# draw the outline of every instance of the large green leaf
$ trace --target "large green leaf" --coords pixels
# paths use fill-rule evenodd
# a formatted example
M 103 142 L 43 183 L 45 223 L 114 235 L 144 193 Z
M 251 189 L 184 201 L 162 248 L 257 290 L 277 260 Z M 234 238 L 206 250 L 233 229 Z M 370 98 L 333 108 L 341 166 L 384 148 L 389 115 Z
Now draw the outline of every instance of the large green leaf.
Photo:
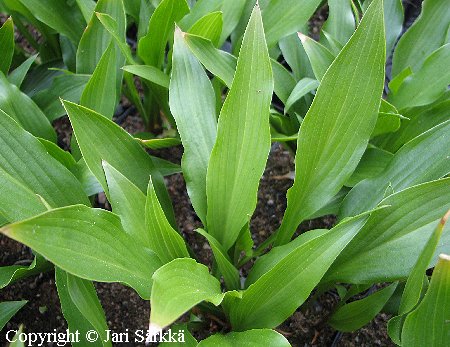
M 122 174 L 106 162 L 103 160 L 103 167 L 106 179 L 108 185 L 109 197 L 113 212 L 118 215 L 121 219 L 124 230 L 143 246 L 152 249 L 148 233 L 145 224 L 145 205 L 146 199 L 145 194 Z
M 55 0 L 17 0 L 24 6 L 40 21 L 44 23 L 58 32 L 66 36 L 76 45 L 77 45 L 82 35 L 85 25 L 85 21 L 79 8 L 75 2 Z
M 225 347 L 236 347 L 234 346 L 247 347 L 274 346 L 279 347 L 287 347 L 291 346 L 285 337 L 276 331 L 267 329 L 255 329 L 242 332 L 233 332 L 225 335 L 217 334 L 199 342 L 198 347 L 214 347 L 218 346 Z
M 318 87 L 320 83 L 317 80 L 309 78 L 305 78 L 301 79 L 296 85 L 289 96 L 285 104 L 285 113 L 290 109 L 292 105 L 308 93 L 314 90 Z
M 367 219 L 366 215 L 356 217 L 341 223 L 325 234 L 300 245 L 284 257 L 280 261 L 245 290 L 242 295 L 242 299 L 237 298 L 229 308 L 229 314 L 232 325 L 235 330 L 246 330 L 251 328 L 276 327 L 291 315 L 307 298 L 339 254 L 364 225 Z
M 153 250 L 163 263 L 167 263 L 174 259 L 178 258 L 189 257 L 185 242 L 179 233 L 171 227 L 158 200 L 151 178 L 150 179 L 147 192 L 147 197 L 145 207 L 145 220 L 146 230 L 150 243 L 150 248 Z
M 219 118 L 217 138 L 211 154 L 207 175 L 207 230 L 223 245 L 225 249 L 229 249 L 237 238 L 241 229 L 248 221 L 256 206 L 257 191 L 260 178 L 263 172 L 270 148 L 269 110 L 273 89 L 273 81 L 271 67 L 265 40 L 259 7 L 256 6 L 250 19 L 242 44 L 235 75 L 232 85 L 221 111 Z
M 302 78 L 307 77 L 313 78 L 314 76 L 308 57 L 299 38 L 297 32 L 284 38 L 279 41 L 279 46 L 283 55 L 283 57 L 288 64 L 292 71 L 296 79 L 299 80 Z M 302 32 L 307 32 L 307 27 L 305 26 L 298 31 Z
M 416 21 L 406 33 L 402 36 L 397 45 L 393 56 L 392 69 L 392 76 L 394 77 L 410 66 L 414 72 L 417 72 L 427 57 L 438 48 L 445 43 L 446 34 L 450 21 L 450 11 L 448 11 L 448 6 L 445 1 L 439 0 L 424 0 L 422 7 L 422 13 Z
M 81 96 L 80 104 L 101 114 L 110 119 L 112 119 L 116 105 L 117 96 L 116 89 L 111 87 L 116 83 L 117 69 L 115 44 L 111 42 L 99 61 Z
M 72 346 L 83 346 L 90 342 L 86 341 L 86 333 L 93 330 L 97 332 L 100 339 L 92 342 L 94 346 L 102 346 L 102 341 L 106 341 L 106 330 L 108 329 L 104 313 L 91 282 L 82 279 L 69 274 L 62 270 L 56 267 L 55 272 L 55 281 L 61 305 L 62 312 L 66 320 L 71 331 L 78 331 L 80 335 L 79 343 L 73 341 Z M 112 346 L 110 341 L 103 344 L 105 346 Z
M 443 347 L 447 346 L 450 336 L 450 324 L 448 324 L 450 317 L 450 302 L 448 299 L 450 295 L 450 256 L 441 254 L 432 276 L 430 286 L 424 298 L 417 308 L 410 314 L 406 318 L 403 329 L 401 338 L 403 346 L 410 346 L 414 347 L 424 346 Z
M 44 138 L 56 142 L 56 137 L 55 132 L 48 119 L 30 97 L 20 91 L 18 87 L 10 83 L 4 74 L 0 71 L 0 109 L 16 120 L 26 130 L 36 136 Z
M 21 301 L 10 301 L 0 302 L 0 331 L 4 327 L 9 320 L 27 303 L 26 299 Z
M 0 168 L 16 181 L 36 194 L 40 195 L 51 207 L 58 207 L 80 203 L 89 205 L 89 201 L 84 193 L 81 185 L 69 170 L 49 155 L 47 151 L 40 141 L 20 127 L 19 124 L 2 111 L 0 111 L 0 147 L 2 150 L 0 157 Z M 10 196 L 6 196 L 0 199 L 0 204 L 8 204 L 10 199 L 15 199 L 14 195 Z
M 186 46 L 182 31 L 176 30 L 173 54 L 172 71 L 169 92 L 169 104 L 182 140 L 184 151 L 182 162 L 183 174 L 186 181 L 187 189 L 193 206 L 198 216 L 205 225 L 207 208 L 206 195 L 206 178 L 209 159 L 216 137 L 217 129 L 214 91 L 207 75 L 203 68 Z
M 394 283 L 389 286 L 378 291 L 362 299 L 354 301 L 341 307 L 333 313 L 328 322 L 333 328 L 340 331 L 349 332 L 354 331 L 362 327 L 371 321 L 381 310 L 392 295 L 398 284 Z
M 266 29 L 267 45 L 270 47 L 274 46 L 280 39 L 297 31 L 307 22 L 321 2 L 320 0 L 309 0 L 292 2 L 291 0 L 275 0 L 273 1 L 266 1 L 262 2 L 261 7 L 264 26 Z M 280 21 L 280 13 L 283 17 Z
M 376 204 L 382 200 L 384 196 L 390 192 L 396 192 L 414 185 L 443 177 L 450 172 L 450 163 L 448 159 L 448 148 L 450 144 L 450 119 L 415 138 L 407 143 L 396 153 L 382 173 L 376 176 L 360 182 L 351 190 L 344 200 L 340 210 L 339 217 L 342 218 L 354 215 L 373 208 Z
M 32 248 L 56 265 L 69 273 L 82 278 L 103 282 L 122 282 L 132 287 L 145 299 L 149 299 L 152 282 L 151 277 L 154 271 L 162 265 L 155 254 L 133 240 L 122 228 L 120 219 L 117 215 L 104 210 L 94 209 L 81 205 L 75 205 L 67 207 L 55 209 L 29 219 L 8 225 L 0 229 L 1 233 Z
M 166 44 L 171 32 L 174 30 L 174 22 L 178 21 L 189 12 L 189 8 L 185 0 L 163 0 L 155 10 L 150 20 L 149 25 L 148 34 L 139 40 L 138 49 L 138 53 L 145 63 L 145 64 L 161 68 L 165 54 Z
M 389 101 L 393 103 L 398 109 L 403 109 L 407 107 L 421 106 L 431 103 L 443 95 L 450 83 L 450 73 L 449 69 L 442 69 L 442 66 L 450 66 L 450 42 L 430 54 L 425 60 L 420 68 L 413 74 L 405 79 L 397 91 L 389 96 Z
M 325 281 L 352 283 L 368 283 L 393 281 L 407 277 L 413 268 L 430 235 L 435 229 L 441 218 L 450 207 L 448 199 L 450 192 L 450 179 L 447 178 L 418 185 L 391 195 L 382 201 L 379 205 L 390 205 L 386 209 L 373 213 L 366 225 L 350 244 L 340 255 L 325 277 Z M 450 228 L 446 227 L 443 233 L 437 252 L 444 250 L 450 245 Z M 433 266 L 437 257 L 428 265 Z
M 158 269 L 153 276 L 153 284 L 151 296 L 150 332 L 156 332 L 171 324 L 185 312 L 196 305 L 203 301 L 208 301 L 216 305 L 220 304 L 223 298 L 219 281 L 209 274 L 208 268 L 192 259 L 185 258 L 183 259 L 176 259 Z
M 14 53 L 14 45 L 15 47 L 14 38 L 14 24 L 12 18 L 10 17 L 3 24 L 0 29 L 0 47 L 2 47 L 3 55 L 2 53 L 2 58 L 0 61 L 0 70 L 4 75 L 8 74 Z
M 366 148 L 368 140 L 376 122 L 384 78 L 385 45 L 384 40 L 383 11 L 380 0 L 376 0 L 370 6 L 355 33 L 329 68 L 322 80 L 312 104 L 301 126 L 297 144 L 296 167 L 294 185 L 287 193 L 288 205 L 275 243 L 279 245 L 288 242 L 301 221 L 307 218 L 327 203 L 340 189 L 356 167 Z
M 174 220 L 172 205 L 163 181 L 163 177 L 154 164 L 152 159 L 134 139 L 131 135 L 112 121 L 93 111 L 70 102 L 64 101 L 63 104 L 69 116 L 74 132 L 82 153 L 87 165 L 102 186 L 105 192 L 109 192 L 102 167 L 102 160 L 106 161 L 125 176 L 143 192 L 146 192 L 150 174 L 152 176 L 157 194 L 166 214 L 171 222 Z
M 93 13 L 80 41 L 77 51 L 77 73 L 92 74 L 111 42 L 111 35 L 104 27 L 95 14 Z M 118 35 L 125 41 L 126 21 L 125 13 L 122 0 L 99 0 L 96 5 L 95 12 L 106 14 L 115 19 Z M 116 58 L 118 62 L 124 58 L 120 59 L 120 52 L 117 52 Z

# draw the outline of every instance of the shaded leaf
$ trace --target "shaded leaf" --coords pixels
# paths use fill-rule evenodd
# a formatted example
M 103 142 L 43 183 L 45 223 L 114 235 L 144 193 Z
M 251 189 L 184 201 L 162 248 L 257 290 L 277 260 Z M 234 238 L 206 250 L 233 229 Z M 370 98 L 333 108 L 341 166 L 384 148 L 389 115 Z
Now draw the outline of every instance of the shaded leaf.
M 267 329 L 255 329 L 241 332 L 232 332 L 225 335 L 217 334 L 199 342 L 198 347 L 213 347 L 215 346 L 228 347 L 238 346 L 249 347 L 270 346 L 287 347 L 291 346 L 285 337 L 276 331 Z

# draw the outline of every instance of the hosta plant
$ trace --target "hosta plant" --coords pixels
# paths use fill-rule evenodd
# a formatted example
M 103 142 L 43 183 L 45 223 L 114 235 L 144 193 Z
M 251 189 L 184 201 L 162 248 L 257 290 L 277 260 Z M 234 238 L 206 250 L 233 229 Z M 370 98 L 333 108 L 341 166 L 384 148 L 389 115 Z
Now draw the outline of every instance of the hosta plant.
M 305 25 L 322 1 L 195 1 L 175 0 L 149 1 L 3 1 L 0 7 L 13 16 L 0 28 L 0 41 L 7 52 L 0 63 L 0 233 L 31 248 L 36 256 L 31 266 L 12 265 L 0 268 L 0 287 L 37 273 L 54 269 L 62 311 L 70 329 L 82 334 L 95 329 L 101 338 L 95 344 L 111 345 L 106 319 L 92 282 L 119 282 L 132 288 L 151 305 L 147 340 L 151 340 L 193 308 L 192 315 L 180 326 L 192 346 L 263 345 L 287 346 L 290 342 L 275 329 L 298 309 L 326 291 L 337 291 L 340 300 L 328 323 L 343 332 L 357 330 L 383 311 L 392 315 L 387 328 L 392 341 L 403 346 L 445 346 L 449 338 L 450 231 L 446 222 L 450 206 L 449 115 L 450 47 L 448 43 L 449 11 L 443 1 L 424 0 L 421 15 L 396 44 L 402 28 L 403 12 L 400 0 L 328 1 L 329 15 L 317 41 L 307 36 Z M 259 184 L 272 144 L 281 141 L 295 156 L 294 182 L 287 194 L 287 207 L 280 225 L 262 244 L 254 246 L 250 220 L 256 208 Z M 164 176 L 182 171 L 190 201 L 203 227 L 196 230 L 208 243 L 213 253 L 212 264 L 202 264 L 179 231 Z M 134 138 L 111 119 L 123 94 L 135 105 L 148 129 L 154 132 L 163 124 L 174 133 L 155 139 L 153 133 Z M 14 17 L 37 28 L 43 37 L 38 58 L 14 55 Z M 212 314 L 227 327 L 223 332 L 197 342 L 190 332 L 202 313 Z M 59 148 L 50 122 L 67 113 L 73 131 L 71 153 Z M 181 167 L 148 154 L 144 148 L 168 147 L 182 143 L 184 152 Z M 332 213 L 339 219 L 333 228 L 296 233 L 301 222 Z M 0 326 L 24 305 L 25 301 L 0 303 Z M 94 196 L 104 191 L 112 210 L 95 208 Z M 137 30 L 135 48 L 128 45 L 126 31 L 131 26 Z M 392 69 L 386 72 L 386 59 L 392 56 Z M 132 73 L 143 79 L 136 85 Z

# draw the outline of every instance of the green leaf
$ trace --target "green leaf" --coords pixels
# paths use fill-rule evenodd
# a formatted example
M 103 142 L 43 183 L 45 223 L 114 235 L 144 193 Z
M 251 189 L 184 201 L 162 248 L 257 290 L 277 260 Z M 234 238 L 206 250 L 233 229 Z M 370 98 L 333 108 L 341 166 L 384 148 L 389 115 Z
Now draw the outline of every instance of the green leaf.
M 214 346 L 229 347 L 239 346 L 246 347 L 273 346 L 282 347 L 287 347 L 291 346 L 285 337 L 276 331 L 268 329 L 255 329 L 242 332 L 233 332 L 225 335 L 217 334 L 199 342 L 198 347 L 216 347 Z
M 399 315 L 409 313 L 416 306 L 419 301 L 423 286 L 423 278 L 436 250 L 445 225 L 450 215 L 450 211 L 448 211 L 429 238 L 413 269 L 413 270 L 409 276 L 404 289 L 399 308 Z
M 93 12 L 91 17 L 85 30 L 78 46 L 76 59 L 77 73 L 88 74 L 92 74 L 95 70 L 105 52 L 110 45 L 111 41 L 111 36 L 107 29 L 102 24 Z M 126 21 L 125 13 L 122 0 L 117 0 L 113 1 L 109 0 L 99 0 L 95 7 L 95 12 L 109 15 L 115 20 L 118 36 L 125 41 Z M 116 59 L 117 63 L 124 59 L 120 57 L 120 52 L 117 52 Z M 110 48 L 115 53 L 116 55 L 115 49 Z M 111 56 L 113 52 L 110 52 Z
M 15 265 L 7 266 L 0 267 L 0 289 L 1 289 L 18 280 L 24 278 L 32 276 L 51 269 L 52 265 L 48 262 L 41 256 L 37 254 L 34 259 L 32 263 L 28 266 Z
M 340 210 L 339 217 L 343 218 L 357 214 L 372 208 L 383 199 L 388 188 L 396 192 L 414 185 L 443 177 L 450 171 L 450 163 L 447 158 L 450 141 L 449 130 L 450 132 L 450 120 L 437 126 L 413 139 L 403 146 L 394 156 L 381 174 L 366 180 L 362 181 L 351 190 L 344 200 Z
M 307 0 L 300 2 L 293 2 L 290 0 L 277 0 L 275 1 L 264 1 L 261 7 L 264 26 L 266 29 L 266 35 L 268 48 L 274 46 L 280 39 L 297 31 L 307 22 L 321 2 L 320 0 Z M 280 14 L 283 14 L 283 19 L 280 21 Z
M 0 109 L 16 120 L 26 130 L 32 133 L 33 135 L 47 139 L 56 142 L 56 137 L 55 132 L 49 121 L 44 114 L 28 95 L 23 93 L 14 85 L 10 83 L 2 72 L 0 72 Z
M 422 11 L 419 17 L 406 33 L 402 36 L 397 45 L 393 56 L 392 69 L 393 78 L 406 68 L 411 67 L 414 72 L 418 71 L 427 57 L 442 45 L 445 44 L 445 37 L 450 21 L 450 12 L 445 1 L 437 0 L 424 0 L 422 7 Z
M 112 119 L 116 105 L 117 96 L 116 93 L 116 89 L 111 87 L 116 83 L 116 72 L 117 68 L 116 59 L 116 51 L 114 43 L 112 41 L 107 49 L 106 49 L 81 95 L 80 104 L 97 112 L 103 115 L 109 119 Z
M 62 74 L 52 79 L 51 86 L 36 93 L 33 97 L 33 101 L 39 106 L 50 121 L 52 121 L 66 114 L 66 113 L 60 101 L 60 98 L 66 100 L 77 103 L 79 102 L 84 89 L 91 76 L 90 75 L 72 74 Z
M 147 197 L 145 205 L 145 219 L 146 231 L 148 235 L 150 247 L 153 250 L 163 263 L 167 263 L 176 258 L 190 257 L 184 241 L 180 234 L 170 225 L 159 202 L 151 178 L 150 179 L 147 192 Z
M 28 72 L 31 66 L 35 61 L 38 55 L 36 54 L 24 61 L 21 65 L 16 68 L 9 74 L 7 78 L 10 83 L 15 85 L 19 88 L 20 88 L 22 83 Z
M 362 327 L 367 324 L 378 314 L 389 299 L 397 287 L 397 283 L 392 283 L 392 284 L 362 299 L 352 302 L 341 307 L 333 313 L 328 322 L 336 330 L 347 332 L 352 332 Z
M 0 202 L 0 212 L 5 219 L 9 222 L 12 222 L 24 219 L 29 217 L 46 211 L 47 209 L 43 201 L 30 189 L 3 169 L 0 167 L 0 196 L 2 196 L 2 200 Z
M 173 212 L 171 202 L 164 184 L 163 177 L 154 164 L 151 158 L 134 139 L 130 134 L 113 122 L 99 114 L 86 108 L 67 101 L 62 102 L 69 116 L 77 140 L 86 163 L 90 170 L 95 176 L 102 186 L 105 192 L 109 192 L 106 182 L 102 166 L 102 160 L 107 162 L 125 176 L 143 192 L 146 192 L 149 176 L 152 176 L 157 194 L 166 214 L 171 222 L 174 220 Z
M 72 343 L 73 346 L 82 346 L 87 344 L 86 337 L 87 332 L 95 329 L 104 340 L 104 336 L 100 335 L 105 333 L 105 328 L 101 329 L 104 331 L 97 331 L 94 327 L 79 309 L 71 296 L 69 285 L 69 278 L 72 285 L 72 291 L 79 296 L 80 292 L 77 287 L 78 282 L 83 285 L 85 281 L 87 289 L 92 285 L 89 281 L 83 280 L 71 275 L 57 267 L 55 269 L 55 282 L 57 289 L 62 312 L 70 330 L 79 332 L 80 340 L 81 341 Z M 89 310 L 91 311 L 96 308 L 99 303 L 94 290 L 91 297 L 91 291 L 88 291 L 86 299 L 91 299 L 94 306 Z M 100 340 L 92 342 L 95 346 L 103 346 Z M 83 304 L 84 303 L 78 300 L 80 307 L 83 311 L 87 311 Z M 82 301 L 83 297 L 80 298 Z
M 42 144 L 43 144 L 48 153 L 54 158 L 66 167 L 67 169 L 72 170 L 72 169 L 76 164 L 77 163 L 70 152 L 64 150 L 54 143 L 44 139 L 38 138 L 41 143 Z
M 328 69 L 320 84 L 313 102 L 301 125 L 297 144 L 296 167 L 296 175 L 293 187 L 289 189 L 287 196 L 288 204 L 276 242 L 277 246 L 287 243 L 300 223 L 322 207 L 338 192 L 354 170 L 365 150 L 371 133 L 375 125 L 383 86 L 385 53 L 383 14 L 380 0 L 376 0 L 370 6 L 355 33 Z
M 19 337 L 23 332 L 23 327 L 22 323 L 19 327 L 19 328 L 13 338 L 13 343 L 12 341 L 9 345 L 9 347 L 25 347 L 24 341 L 23 343 L 19 338 Z
M 299 38 L 297 32 L 284 38 L 279 41 L 279 46 L 282 52 L 284 58 L 290 67 L 297 81 L 302 78 L 307 77 L 313 78 L 314 74 L 308 57 Z M 305 26 L 300 29 L 303 32 L 307 32 L 307 26 Z
M 109 196 L 109 200 L 111 204 L 113 212 L 120 217 L 124 230 L 134 239 L 147 248 L 152 249 L 149 235 L 145 223 L 145 207 L 146 197 L 144 193 L 117 170 L 106 162 L 103 160 L 103 167 L 108 186 Z
M 395 132 L 400 128 L 401 124 L 401 120 L 400 115 L 397 114 L 385 113 L 380 112 L 378 115 L 377 122 L 373 131 L 371 135 L 372 138 L 378 136 L 388 133 Z
M 163 0 L 155 10 L 150 20 L 149 25 L 148 34 L 139 40 L 138 47 L 138 56 L 144 61 L 146 65 L 150 65 L 161 69 L 163 63 L 167 41 L 174 29 L 174 22 L 178 21 L 182 18 L 189 12 L 189 8 L 185 0 Z
M 259 278 L 270 270 L 293 251 L 297 248 L 306 243 L 314 239 L 323 235 L 329 231 L 326 229 L 314 229 L 316 230 L 311 230 L 300 235 L 292 241 L 285 245 L 272 248 L 268 253 L 258 258 L 249 273 L 246 280 L 245 285 L 247 287 L 256 282 Z
M 98 298 L 92 282 L 85 280 L 69 274 L 67 274 L 67 288 L 72 301 L 83 316 L 85 317 L 98 333 L 102 341 L 104 346 L 111 346 L 111 340 L 107 342 L 107 332 L 108 328 L 104 311 Z
M 14 25 L 13 21 L 10 16 L 3 24 L 0 29 L 0 47 L 2 47 L 2 58 L 0 61 L 0 71 L 5 75 L 7 75 L 9 71 L 14 53 L 15 42 L 14 41 Z
M 122 68 L 123 70 L 143 78 L 151 82 L 163 87 L 167 89 L 169 88 L 169 83 L 170 79 L 169 76 L 157 68 L 152 66 L 144 65 L 127 65 Z
M 351 1 L 329 0 L 328 2 L 329 10 L 329 14 L 328 18 L 324 24 L 322 29 L 328 33 L 340 43 L 345 46 L 345 44 L 353 33 L 355 29 L 355 20 L 351 4 Z
M 384 170 L 391 160 L 394 155 L 389 152 L 385 151 L 375 147 L 376 148 L 368 148 L 363 155 L 357 167 L 351 176 L 346 182 L 345 185 L 348 187 L 352 187 L 364 180 L 378 175 Z
M 171 110 L 176 122 L 178 131 L 182 140 L 184 151 L 182 162 L 183 174 L 186 181 L 187 188 L 194 210 L 205 225 L 207 208 L 206 199 L 207 185 L 206 181 L 209 158 L 216 139 L 217 126 L 214 91 L 208 77 L 200 64 L 188 49 L 184 41 L 183 33 L 177 29 L 175 33 L 172 68 L 172 73 L 169 91 L 169 102 Z
M 445 122 L 448 118 L 448 110 L 450 106 L 450 100 L 446 100 L 432 105 L 405 110 L 404 115 L 410 121 L 403 121 L 399 129 L 395 133 L 387 135 L 375 142 L 376 144 L 384 149 L 394 153 L 400 149 L 404 144 L 416 137 L 441 123 Z
M 89 205 L 89 201 L 84 193 L 81 185 L 73 175 L 61 164 L 49 155 L 45 148 L 40 141 L 20 127 L 14 120 L 0 110 L 0 148 L 2 148 L 2 154 L 0 157 L 0 169 L 2 169 L 25 187 L 39 195 L 52 207 L 57 207 L 80 203 Z M 0 199 L 0 203 L 5 200 Z
M 180 145 L 182 143 L 180 139 L 178 138 L 166 137 L 168 138 L 159 138 L 144 140 L 139 140 L 140 144 L 145 147 L 151 149 L 158 150 L 156 149 L 168 148 Z M 178 172 L 182 171 L 180 170 L 181 171 L 176 171 Z
M 104 27 L 111 35 L 115 41 L 121 52 L 126 59 L 127 63 L 132 65 L 136 64 L 131 53 L 131 49 L 126 42 L 125 37 L 121 33 L 121 29 L 118 22 L 112 17 L 110 15 L 103 13 L 95 12 L 95 14 L 98 19 Z M 124 64 L 118 64 L 119 67 Z
M 223 298 L 219 281 L 210 274 L 207 267 L 198 263 L 192 259 L 185 258 L 181 259 L 176 259 L 158 269 L 153 276 L 153 284 L 151 296 L 150 332 L 156 332 L 171 324 L 185 312 L 196 305 L 203 301 L 207 301 L 212 303 L 216 306 L 220 304 Z
M 197 58 L 208 70 L 222 81 L 230 88 L 232 84 L 236 66 L 236 58 L 232 55 L 224 51 L 215 48 L 211 41 L 208 40 L 201 37 L 186 33 L 184 37 L 186 43 Z
M 54 209 L 30 219 L 8 225 L 0 229 L 1 233 L 32 248 L 60 268 L 76 276 L 86 279 L 104 282 L 120 282 L 128 285 L 135 289 L 142 298 L 149 299 L 152 284 L 151 277 L 154 271 L 162 265 L 156 255 L 132 239 L 122 228 L 120 219 L 117 215 L 104 210 L 94 209 L 81 205 L 75 205 L 68 207 Z
M 372 214 L 366 225 L 344 251 L 340 255 L 327 274 L 324 281 L 331 282 L 357 283 L 370 283 L 392 281 L 405 278 L 409 275 L 432 232 L 442 217 L 450 207 L 448 199 L 450 192 L 450 179 L 447 178 L 414 186 L 391 195 L 379 203 L 390 207 Z M 450 234 L 444 230 L 438 250 L 440 252 L 450 245 Z M 436 260 L 435 256 L 429 266 L 433 266 Z
M 76 45 L 77 45 L 82 35 L 85 25 L 85 21 L 81 12 L 76 3 L 72 2 L 56 0 L 17 0 L 31 12 L 33 16 L 53 29 L 66 36 Z
M 383 0 L 384 10 L 385 27 L 386 43 L 386 50 L 387 56 L 391 56 L 390 55 L 399 36 L 402 32 L 404 19 L 403 6 L 401 0 Z
M 335 58 L 335 55 L 327 48 L 318 42 L 307 36 L 302 34 L 303 33 L 298 33 L 299 38 L 309 59 L 312 69 L 317 80 L 321 81 L 327 70 Z
M 207 230 L 228 250 L 236 240 L 241 230 L 255 209 L 259 180 L 263 173 L 270 148 L 269 110 L 273 89 L 273 81 L 270 61 L 265 43 L 264 34 L 259 8 L 256 6 L 250 19 L 242 44 L 235 75 L 232 85 L 221 111 L 219 118 L 217 137 L 209 163 L 206 182 L 208 203 L 207 212 Z
M 184 30 L 188 30 L 190 28 L 199 20 L 204 16 L 211 12 L 220 11 L 223 1 L 224 0 L 198 0 L 191 9 L 191 11 L 182 18 L 179 22 L 180 27 Z
M 76 0 L 76 2 L 81 11 L 86 22 L 88 24 L 93 14 L 95 9 L 96 3 L 94 0 Z
M 200 18 L 196 23 L 195 22 L 192 26 L 188 31 L 190 33 L 194 35 L 200 36 L 211 41 L 216 47 L 219 43 L 220 37 L 221 37 L 223 22 L 222 16 L 222 12 L 212 12 Z
M 446 66 L 450 65 L 450 43 L 441 47 L 432 53 L 425 60 L 420 68 L 413 74 L 405 79 L 398 89 L 396 93 L 390 95 L 389 99 L 399 110 L 408 107 L 427 105 L 431 103 L 443 95 L 450 83 L 450 71 L 447 69 L 442 70 L 442 66 Z
M 228 290 L 236 290 L 240 289 L 240 281 L 239 272 L 236 268 L 232 263 L 227 253 L 216 239 L 205 231 L 199 228 L 196 231 L 207 239 L 210 245 L 212 250 L 220 272 L 223 276 L 226 285 Z
M 242 18 L 243 12 L 247 2 L 246 0 L 235 0 L 233 1 L 222 1 L 222 5 L 221 10 L 223 14 L 223 26 L 221 36 L 219 42 L 219 46 L 221 46 L 234 30 L 238 24 L 239 20 Z
M 300 245 L 283 258 L 272 268 L 246 289 L 242 294 L 242 299 L 238 299 L 231 305 L 229 315 L 234 330 L 246 330 L 252 328 L 276 327 L 291 315 L 308 297 L 332 263 L 342 250 L 358 232 L 366 222 L 368 216 L 359 216 L 341 223 L 325 234 Z
M 81 184 L 86 195 L 91 196 L 103 192 L 103 188 L 87 166 L 85 161 L 82 157 L 70 170 L 77 179 Z
M 10 301 L 0 302 L 0 331 L 12 317 L 28 302 L 27 300 L 24 300 L 20 301 Z
M 285 107 L 284 109 L 285 113 L 290 109 L 293 104 L 299 100 L 308 93 L 314 90 L 320 85 L 319 81 L 309 78 L 305 78 L 301 79 L 296 85 L 289 96 L 289 97 L 286 102 Z
M 296 81 L 293 75 L 282 65 L 275 60 L 271 59 L 271 62 L 274 79 L 274 92 L 284 104 L 286 104 L 290 95 L 294 93 L 294 89 L 296 85 Z
M 450 304 L 448 298 L 450 295 L 450 256 L 441 254 L 432 276 L 430 286 L 424 298 L 417 308 L 410 314 L 406 318 L 402 332 L 402 345 L 407 346 L 429 346 L 444 347 L 448 344 L 450 333 L 450 325 L 448 324 L 450 308 Z

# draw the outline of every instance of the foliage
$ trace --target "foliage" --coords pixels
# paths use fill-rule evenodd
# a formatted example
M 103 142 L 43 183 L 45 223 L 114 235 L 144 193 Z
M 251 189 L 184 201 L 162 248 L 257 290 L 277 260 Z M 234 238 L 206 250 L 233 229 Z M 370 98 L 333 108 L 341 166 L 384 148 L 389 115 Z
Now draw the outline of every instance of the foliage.
M 328 322 L 336 330 L 353 331 L 362 327 L 384 310 L 394 314 L 387 327 L 393 342 L 406 346 L 446 346 L 449 336 L 450 251 L 450 229 L 446 223 L 450 206 L 450 122 L 449 118 L 450 50 L 449 36 L 450 14 L 443 0 L 424 0 L 420 17 L 396 42 L 402 32 L 403 10 L 401 0 L 327 1 L 329 13 L 317 40 L 307 35 L 307 20 L 322 6 L 322 1 L 255 0 L 154 0 L 1 1 L 0 10 L 10 16 L 0 28 L 0 175 L 0 233 L 31 248 L 35 257 L 31 264 L 0 267 L 0 288 L 41 272 L 54 270 L 62 311 L 71 330 L 96 331 L 105 341 L 106 317 L 92 282 L 117 282 L 130 287 L 151 304 L 149 331 L 153 335 L 175 323 L 186 311 L 193 313 L 182 326 L 191 346 L 288 346 L 289 342 L 274 329 L 317 295 L 336 288 L 341 298 Z M 262 244 L 253 247 L 251 218 L 256 208 L 258 188 L 273 142 L 279 142 L 295 156 L 294 182 L 287 194 L 287 207 L 280 225 Z M 193 208 L 203 226 L 196 231 L 209 243 L 213 255 L 212 264 L 202 264 L 179 231 L 164 176 L 182 172 Z M 190 332 L 211 315 L 232 331 L 197 342 Z M 119 125 L 125 98 L 145 123 L 145 133 L 132 135 Z M 333 214 L 339 219 L 331 230 L 315 229 L 294 237 L 302 221 Z M 69 152 L 59 147 L 53 122 L 67 114 L 73 130 Z M 180 145 L 185 149 L 180 167 L 146 151 Z M 27 302 L 26 301 L 0 302 L 0 328 Z M 104 192 L 113 210 L 97 208 L 94 196 Z M 16 32 L 28 41 L 31 51 L 14 42 Z M 29 31 L 30 26 L 39 33 L 39 41 Z M 241 270 L 246 265 L 248 274 L 245 278 Z M 392 69 L 384 68 L 392 58 Z

